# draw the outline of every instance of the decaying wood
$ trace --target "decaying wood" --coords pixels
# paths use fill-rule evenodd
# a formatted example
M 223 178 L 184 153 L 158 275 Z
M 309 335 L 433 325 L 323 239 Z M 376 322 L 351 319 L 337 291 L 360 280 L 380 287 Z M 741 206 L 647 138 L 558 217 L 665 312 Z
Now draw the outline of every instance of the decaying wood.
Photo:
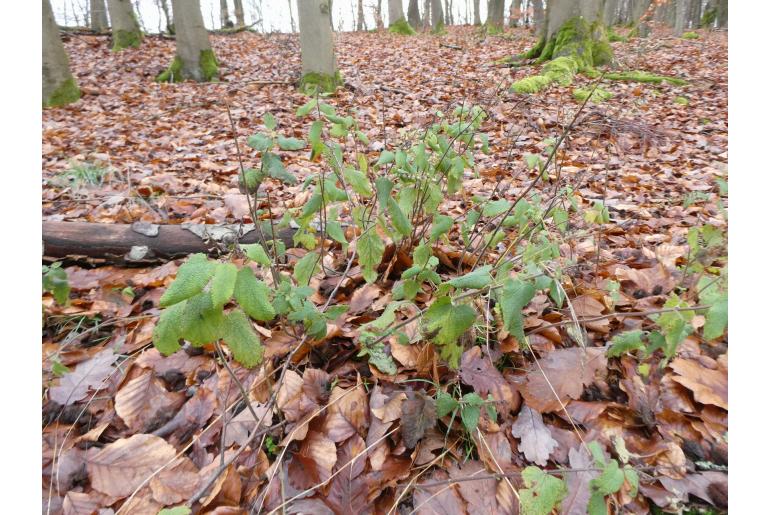
M 185 256 L 194 253 L 203 252 L 214 255 L 228 250 L 236 240 L 245 244 L 261 242 L 260 232 L 252 225 L 204 225 L 200 224 L 158 225 L 141 222 L 133 224 L 105 224 L 82 222 L 43 222 L 43 256 L 49 258 L 76 260 L 81 257 L 98 259 L 113 263 L 144 263 L 161 261 Z M 284 242 L 287 248 L 294 246 L 292 239 L 295 229 L 276 229 L 276 238 Z M 267 233 L 265 240 L 270 241 L 273 237 Z

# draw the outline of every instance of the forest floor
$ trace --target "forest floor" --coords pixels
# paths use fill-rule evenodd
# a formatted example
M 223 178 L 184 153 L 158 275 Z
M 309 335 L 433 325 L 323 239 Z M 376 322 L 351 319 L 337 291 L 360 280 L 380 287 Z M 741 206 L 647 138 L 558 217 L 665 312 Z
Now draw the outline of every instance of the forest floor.
M 704 338 L 704 313 L 696 313 L 665 366 L 660 351 L 645 353 L 641 344 L 618 356 L 606 357 L 606 345 L 621 332 L 648 328 L 661 307 L 677 292 L 693 306 L 704 299 L 685 287 L 726 264 L 727 198 L 727 33 L 699 31 L 699 39 L 682 40 L 665 33 L 613 44 L 619 68 L 684 78 L 687 86 L 602 80 L 611 100 L 586 104 L 559 153 L 557 183 L 569 184 L 581 211 L 604 205 L 609 219 L 593 227 L 581 218 L 559 244 L 560 255 L 574 264 L 564 281 L 572 309 L 556 309 L 546 294 L 538 294 L 526 308 L 527 346 L 508 335 L 468 341 L 458 371 L 441 364 L 428 342 L 388 345 L 399 371 L 389 376 L 357 355 L 359 326 L 380 316 L 391 299 L 392 281 L 364 285 L 359 271 L 334 299 L 351 309 L 289 369 L 282 385 L 272 383 L 298 338 L 279 324 L 259 328 L 267 360 L 251 371 L 231 363 L 258 409 L 281 387 L 264 446 L 251 445 L 256 424 L 242 402 L 222 432 L 222 409 L 239 402 L 240 391 L 213 350 L 162 357 L 151 344 L 160 298 L 182 261 L 144 268 L 66 266 L 71 297 L 64 307 L 43 294 L 43 507 L 53 513 L 86 513 L 109 506 L 122 513 L 151 513 L 187 502 L 216 473 L 214 487 L 193 506 L 202 513 L 240 513 L 244 509 L 315 513 L 506 513 L 517 512 L 519 495 L 546 496 L 543 484 L 520 473 L 533 463 L 552 473 L 561 467 L 567 490 L 559 496 L 564 513 L 584 513 L 596 479 L 610 474 L 588 454 L 586 442 L 598 441 L 606 457 L 639 473 L 638 493 L 627 475 L 605 500 L 615 511 L 642 513 L 657 507 L 727 507 L 727 334 Z M 285 135 L 304 139 L 312 121 L 294 114 L 308 100 L 291 85 L 301 74 L 298 36 L 242 34 L 211 37 L 222 75 L 219 84 L 157 84 L 152 79 L 173 60 L 174 40 L 148 36 L 140 49 L 113 53 L 106 37 L 70 36 L 64 44 L 84 97 L 74 105 L 43 111 L 43 220 L 162 224 L 250 222 L 248 203 L 238 189 L 239 163 L 227 110 L 234 118 L 245 164 L 252 167 L 258 154 L 244 143 L 263 127 L 263 114 L 270 112 Z M 341 113 L 353 113 L 370 142 L 365 152 L 372 162 L 406 134 L 433 122 L 436 110 L 449 114 L 459 105 L 480 105 L 490 114 L 481 127 L 489 136 L 489 154 L 477 153 L 474 172 L 465 174 L 462 192 L 445 198 L 438 210 L 455 217 L 463 215 L 476 196 L 515 199 L 537 175 L 526 167 L 527 155 L 542 155 L 581 107 L 572 90 L 592 87 L 595 80 L 578 74 L 574 84 L 524 96 L 509 91 L 510 83 L 533 73 L 533 67 L 508 67 L 495 62 L 524 51 L 535 42 L 531 32 L 522 28 L 486 38 L 470 27 L 451 27 L 447 35 L 405 37 L 379 33 L 339 33 L 335 52 L 347 87 L 325 100 Z M 430 382 L 495 398 L 497 416 L 482 415 L 475 431 L 466 432 L 448 416 L 415 423 L 416 412 L 430 413 L 436 391 Z M 278 152 L 297 185 L 266 181 L 275 220 L 310 199 L 302 181 L 322 168 L 304 152 Z M 318 273 L 312 302 L 322 305 L 334 279 Z M 401 434 L 405 426 L 423 435 L 416 446 Z M 603 352 L 588 364 L 579 357 L 596 348 Z M 284 437 L 302 422 L 308 435 Z M 438 250 L 456 259 L 457 249 L 446 243 Z M 228 468 L 218 471 L 221 461 L 238 455 Z M 585 321 L 577 336 L 571 316 Z M 431 294 L 422 292 L 420 307 L 429 304 Z M 556 186 L 544 181 L 543 194 Z M 706 228 L 693 238 L 691 228 Z M 694 260 L 706 265 L 693 272 Z

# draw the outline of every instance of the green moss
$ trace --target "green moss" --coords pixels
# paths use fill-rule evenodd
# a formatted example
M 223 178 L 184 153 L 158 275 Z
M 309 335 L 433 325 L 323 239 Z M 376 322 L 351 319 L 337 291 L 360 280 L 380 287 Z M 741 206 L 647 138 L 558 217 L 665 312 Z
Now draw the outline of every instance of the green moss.
M 70 77 L 59 85 L 48 99 L 43 99 L 43 107 L 53 107 L 65 105 L 76 101 L 80 98 L 81 93 L 74 79 Z
M 538 58 L 541 54 L 545 46 L 546 42 L 545 37 L 541 36 L 535 46 L 523 53 L 518 56 L 521 59 L 531 59 Z
M 536 75 L 527 77 L 518 81 L 514 82 L 511 88 L 514 92 L 521 94 L 532 94 L 540 91 L 552 83 L 553 79 L 543 75 Z
M 699 35 L 695 32 L 691 32 L 686 32 L 681 35 L 682 39 L 699 39 Z
M 628 37 L 619 34 L 615 31 L 613 27 L 609 27 L 607 30 L 607 37 L 610 42 L 628 42 Z
M 201 50 L 199 59 L 200 69 L 201 69 L 204 81 L 207 82 L 218 79 L 218 63 L 215 55 L 212 49 Z
M 609 80 L 616 80 L 646 83 L 652 83 L 659 84 L 664 81 L 674 85 L 682 86 L 687 85 L 687 81 L 679 78 L 673 77 L 655 75 L 645 71 L 626 71 L 622 72 L 613 72 L 605 74 L 605 78 Z
M 140 46 L 142 39 L 142 33 L 137 31 L 131 31 L 119 30 L 113 32 L 113 44 L 112 51 L 119 51 L 130 47 L 137 48 Z
M 200 51 L 199 64 L 203 83 L 217 80 L 218 76 L 218 64 L 213 50 L 209 49 Z M 176 55 L 169 68 L 158 75 L 155 80 L 159 82 L 181 82 L 193 77 L 186 77 L 183 71 L 183 63 L 179 56 Z
M 681 96 L 678 96 L 674 98 L 674 103 L 685 106 L 689 106 L 689 99 L 685 97 Z
M 184 80 L 182 76 L 182 63 L 181 59 L 176 55 L 168 69 L 162 72 L 154 79 L 158 82 L 180 82 Z
M 391 33 L 402 35 L 416 35 L 417 33 L 411 26 L 404 18 L 401 18 L 391 25 L 388 30 Z
M 584 102 L 591 95 L 591 101 L 597 103 L 606 101 L 613 97 L 612 93 L 601 88 L 597 88 L 591 93 L 592 90 L 587 88 L 575 88 L 573 91 L 573 97 L 580 102 Z
M 439 21 L 436 27 L 435 28 L 431 30 L 431 34 L 436 35 L 443 35 L 447 34 L 444 23 L 443 21 Z
M 503 34 L 504 30 L 499 26 L 495 24 L 487 23 L 485 23 L 483 27 L 487 35 L 496 35 Z
M 574 76 L 579 70 L 579 64 L 571 57 L 562 56 L 546 63 L 543 67 L 544 75 L 549 78 L 553 82 L 557 82 L 559 85 L 566 86 L 571 84 Z
M 317 93 L 329 93 L 334 92 L 337 88 L 343 84 L 343 80 L 339 70 L 333 75 L 329 75 L 316 72 L 310 72 L 303 75 L 299 82 L 298 89 L 303 93 L 307 95 L 314 95 Z
M 700 24 L 701 27 L 705 28 L 713 26 L 716 20 L 717 16 L 717 11 L 716 7 L 711 9 L 707 9 L 704 13 L 701 19 Z
M 591 27 L 592 33 L 592 47 L 591 51 L 592 57 L 592 62 L 593 66 L 601 66 L 611 63 L 614 57 L 612 48 L 609 41 L 606 30 L 603 24 L 599 22 L 595 22 Z

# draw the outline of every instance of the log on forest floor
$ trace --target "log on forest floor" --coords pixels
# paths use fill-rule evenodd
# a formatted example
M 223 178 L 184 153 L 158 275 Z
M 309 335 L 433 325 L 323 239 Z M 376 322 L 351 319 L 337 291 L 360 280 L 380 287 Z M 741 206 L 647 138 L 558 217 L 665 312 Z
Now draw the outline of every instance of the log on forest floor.
M 131 224 L 106 224 L 82 222 L 43 222 L 43 258 L 61 259 L 66 258 L 72 261 L 95 259 L 109 263 L 130 264 L 144 264 L 167 260 L 201 252 L 214 255 L 227 251 L 236 240 L 241 244 L 259 243 L 263 241 L 259 230 L 253 224 L 211 225 L 196 224 L 158 225 L 142 222 Z M 276 238 L 282 241 L 287 248 L 293 247 L 294 228 L 276 229 Z M 273 239 L 269 233 L 264 239 L 269 242 Z

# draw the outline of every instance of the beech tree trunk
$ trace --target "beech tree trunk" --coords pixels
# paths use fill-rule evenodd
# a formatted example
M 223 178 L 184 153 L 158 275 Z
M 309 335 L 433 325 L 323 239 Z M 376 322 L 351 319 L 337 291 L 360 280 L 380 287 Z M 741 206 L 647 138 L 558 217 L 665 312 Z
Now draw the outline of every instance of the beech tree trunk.
M 136 48 L 141 45 L 142 37 L 142 32 L 132 6 L 130 0 L 107 0 L 108 9 L 112 27 L 113 50 L 116 51 L 131 47 Z
M 504 22 L 504 0 L 488 0 L 487 9 L 487 26 L 502 31 Z
M 604 2 L 601 0 L 549 0 L 547 8 L 547 26 L 546 37 L 549 39 L 560 30 L 563 24 L 572 17 L 584 17 L 590 24 L 600 18 L 604 10 Z
M 160 5 L 166 20 L 166 29 L 168 33 L 173 35 L 175 31 L 174 32 L 173 18 L 171 14 L 169 9 L 167 0 L 160 0 Z
M 545 27 L 545 10 L 543 4 L 543 0 L 533 0 L 533 24 L 535 28 L 535 35 L 541 36 Z
M 172 4 L 176 37 L 176 55 L 170 67 L 158 76 L 157 80 L 164 82 L 178 82 L 186 80 L 193 80 L 199 82 L 208 82 L 218 77 L 218 65 L 209 41 L 209 36 L 204 24 L 199 2 L 198 0 L 172 0 Z
M 522 9 L 522 0 L 513 0 L 510 7 L 509 16 L 509 27 L 516 27 L 519 25 L 519 21 L 521 17 Z
M 356 31 L 362 31 L 366 30 L 365 17 L 363 5 L 363 0 L 358 0 L 357 22 Z
M 473 24 L 476 25 L 481 25 L 480 8 L 480 0 L 473 0 L 473 9 L 474 19 Z
M 337 84 L 336 78 L 338 74 L 334 49 L 334 43 L 329 4 L 327 0 L 303 0 L 298 3 L 298 11 L 300 34 L 300 39 L 303 82 L 310 81 L 314 82 L 318 81 L 317 85 L 323 89 L 334 89 Z M 324 87 L 324 81 L 331 81 L 330 88 Z
M 408 6 L 408 11 L 407 15 L 409 24 L 416 29 L 421 26 L 421 21 L 419 9 L 419 5 L 418 0 L 410 0 Z
M 55 21 L 49 0 L 42 0 L 42 101 L 43 107 L 50 107 L 63 105 L 79 100 L 80 92 L 70 71 L 68 57 L 60 38 L 58 26 Z
M 631 19 L 636 25 L 638 33 L 640 37 L 648 37 L 650 29 L 648 24 L 648 20 L 645 16 L 651 4 L 651 0 L 632 0 L 631 13 Z
M 90 0 L 90 25 L 92 30 L 99 33 L 103 33 L 108 31 L 109 27 L 106 8 L 104 0 Z
M 229 12 L 228 7 L 227 0 L 220 0 L 220 21 L 222 28 L 229 28 L 233 27 L 233 24 L 229 17 Z
M 728 0 L 718 0 L 717 5 L 717 27 L 722 28 L 728 28 Z
M 388 26 L 391 26 L 399 20 L 404 18 L 404 14 L 401 0 L 388 0 Z
M 438 31 L 444 24 L 444 17 L 443 8 L 441 0 L 432 0 L 431 5 L 431 23 L 432 29 Z
M 292 0 L 288 0 L 291 29 L 292 33 L 296 33 L 296 28 L 292 4 Z
M 236 24 L 240 27 L 246 26 L 242 0 L 234 0 L 234 14 L 236 18 Z
M 687 17 L 689 9 L 690 0 L 676 0 L 674 31 L 675 36 L 681 36 L 685 28 L 687 21 Z
M 423 30 L 427 30 L 431 25 L 431 0 L 424 0 L 423 5 Z

